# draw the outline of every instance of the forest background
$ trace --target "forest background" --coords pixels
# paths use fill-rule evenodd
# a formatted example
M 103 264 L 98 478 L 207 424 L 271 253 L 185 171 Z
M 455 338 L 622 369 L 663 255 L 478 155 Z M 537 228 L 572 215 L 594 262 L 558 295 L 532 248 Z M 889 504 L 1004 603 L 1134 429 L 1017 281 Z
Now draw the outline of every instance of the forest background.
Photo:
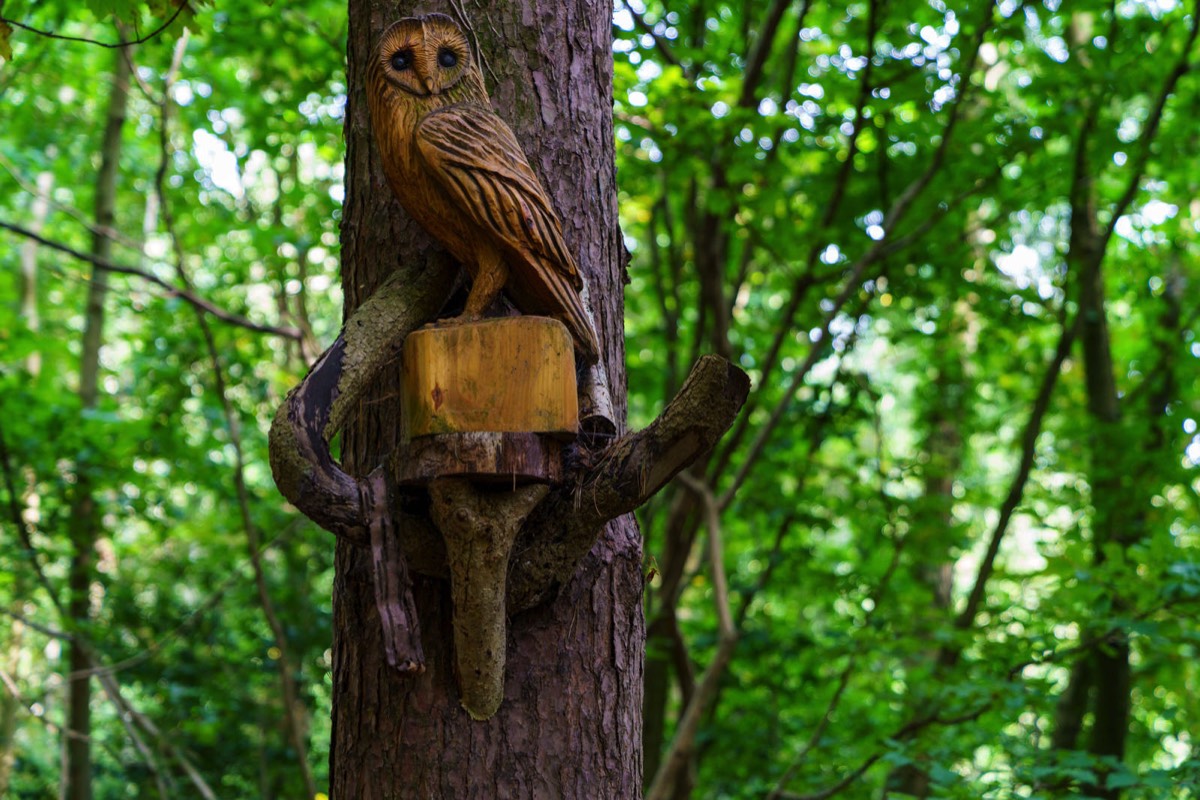
M 1200 469 L 1200 46 L 1200 3 L 1175 0 L 818 3 L 813 0 L 627 2 L 614 8 L 615 110 L 621 217 L 630 258 L 625 296 L 630 427 L 650 421 L 700 353 L 720 353 L 749 371 L 754 385 L 743 415 L 713 453 L 638 514 L 646 549 L 644 771 L 651 782 L 689 707 L 699 703 L 699 725 L 676 798 L 827 797 L 1195 796 L 1200 782 Z M 313 797 L 328 785 L 332 539 L 281 500 L 266 464 L 266 430 L 279 402 L 341 326 L 338 235 L 344 176 L 345 4 L 323 0 L 238 5 L 7 0 L 0 15 L 65 40 L 0 22 L 0 531 L 0 797 L 56 797 L 64 748 L 87 738 L 94 796 Z M 94 687 L 82 709 L 69 704 L 71 680 Z M 72 663 L 67 642 L 84 643 L 87 669 Z

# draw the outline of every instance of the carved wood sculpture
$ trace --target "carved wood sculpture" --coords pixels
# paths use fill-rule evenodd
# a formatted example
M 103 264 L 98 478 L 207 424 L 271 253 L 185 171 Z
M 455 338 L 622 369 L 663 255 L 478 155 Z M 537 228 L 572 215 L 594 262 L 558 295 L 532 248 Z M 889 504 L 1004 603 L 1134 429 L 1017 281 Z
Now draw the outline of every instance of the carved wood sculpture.
M 373 577 L 388 664 L 406 674 L 424 671 L 424 660 L 408 569 L 451 580 L 460 699 L 473 718 L 491 717 L 502 699 L 506 617 L 551 599 L 572 576 L 607 521 L 636 509 L 718 440 L 745 401 L 750 382 L 742 371 L 715 355 L 701 358 L 674 400 L 648 428 L 612 442 L 581 438 L 558 483 L 500 489 L 455 477 L 434 479 L 424 491 L 404 487 L 414 474 L 402 448 L 365 478 L 347 476 L 331 458 L 328 443 L 356 409 L 357 401 L 386 364 L 395 360 L 410 333 L 440 314 L 454 285 L 457 270 L 448 262 L 441 268 L 402 267 L 349 317 L 341 334 L 278 411 L 270 433 L 271 464 L 278 488 L 299 510 L 334 534 L 371 549 Z M 474 280 L 459 325 L 482 317 L 503 288 L 520 311 L 548 315 L 565 324 L 583 371 L 581 405 L 588 406 L 586 386 L 607 390 L 597 337 L 586 303 L 584 278 L 564 243 L 558 219 L 508 126 L 493 112 L 465 36 L 448 16 L 433 15 L 402 20 L 384 32 L 368 72 L 368 100 L 386 175 L 407 211 L 464 265 Z
M 373 128 L 388 181 L 407 212 L 458 259 L 471 273 L 472 287 L 459 321 L 478 320 L 504 287 L 522 313 L 549 315 L 565 323 L 582 363 L 593 364 L 599 359 L 599 347 L 590 314 L 581 297 L 584 281 L 564 241 L 559 220 L 509 126 L 492 110 L 481 74 L 463 32 L 449 16 L 432 14 L 399 20 L 384 33 L 367 70 L 367 96 Z

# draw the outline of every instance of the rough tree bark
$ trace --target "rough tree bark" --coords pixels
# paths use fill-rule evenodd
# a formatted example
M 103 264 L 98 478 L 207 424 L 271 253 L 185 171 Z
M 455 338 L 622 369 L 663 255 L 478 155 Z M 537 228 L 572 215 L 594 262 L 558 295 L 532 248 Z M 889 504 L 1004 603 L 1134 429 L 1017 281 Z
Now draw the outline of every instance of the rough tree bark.
M 401 16 L 438 11 L 455 17 L 476 42 L 495 107 L 513 128 L 563 219 L 565 237 L 589 283 L 620 436 L 624 433 L 623 248 L 617 218 L 611 114 L 611 5 L 587 0 L 412 4 L 350 0 L 347 111 L 347 197 L 342 233 L 346 322 L 342 334 L 280 410 L 272 429 L 272 464 L 281 492 L 338 537 L 334 595 L 334 693 L 331 783 L 333 797 L 637 797 L 641 790 L 642 594 L 641 545 L 630 511 L 703 452 L 730 425 L 748 390 L 746 375 L 718 359 L 703 359 L 660 419 L 642 432 L 618 439 L 609 449 L 581 449 L 566 488 L 553 490 L 524 522 L 506 578 L 509 626 L 503 705 L 489 721 L 474 721 L 462 710 L 453 668 L 450 598 L 445 573 L 445 547 L 431 524 L 428 493 L 396 490 L 389 461 L 399 433 L 396 359 L 404 336 L 443 307 L 456 269 L 401 209 L 385 182 L 371 134 L 363 87 L 366 59 L 382 29 Z M 394 572 L 399 550 L 411 565 L 414 603 L 406 596 L 407 576 Z M 341 465 L 333 462 L 325 442 L 338 431 L 342 438 Z
M 510 628 L 505 701 L 497 717 L 476 723 L 461 709 L 453 677 L 448 590 L 444 581 L 416 576 L 415 593 L 427 657 L 426 673 L 405 679 L 384 666 L 371 574 L 364 551 L 339 542 L 335 588 L 334 709 L 331 779 L 333 797 L 630 797 L 640 784 L 640 717 L 642 644 L 640 542 L 633 520 L 625 517 L 609 525 L 595 551 L 557 601 L 516 618 Z M 622 250 L 617 223 L 611 128 L 611 11 L 607 5 L 581 0 L 551 4 L 525 1 L 464 5 L 481 51 L 494 104 L 516 132 L 564 220 L 564 232 L 592 286 L 605 355 L 619 387 L 623 382 L 620 277 Z M 392 199 L 378 162 L 362 90 L 365 60 L 379 33 L 396 18 L 421 10 L 457 14 L 453 8 L 354 0 L 350 3 L 347 198 L 343 235 L 343 282 L 349 315 L 398 264 L 430 258 L 433 245 Z M 371 472 L 394 446 L 398 425 L 394 377 L 382 383 L 344 433 L 343 466 L 354 474 Z
M 732 424 L 750 389 L 747 374 L 717 356 L 702 357 L 655 422 L 634 434 L 623 431 L 622 250 L 616 214 L 611 121 L 610 7 L 578 0 L 551 6 L 519 0 L 488 9 L 387 7 L 375 0 L 355 0 L 350 7 L 347 200 L 342 239 L 347 316 L 340 335 L 279 409 L 271 428 L 271 465 L 278 488 L 295 506 L 338 537 L 334 599 L 332 794 L 340 797 L 638 797 L 640 790 L 642 647 L 640 539 L 629 513 L 707 451 Z M 517 526 L 507 570 L 478 598 L 503 598 L 509 620 L 505 658 L 482 658 L 466 646 L 479 636 L 455 637 L 446 576 L 452 568 L 458 581 L 464 561 L 448 557 L 448 544 L 477 511 L 489 511 L 479 530 L 492 529 L 505 492 L 484 497 L 465 485 L 402 489 L 397 358 L 409 333 L 424 323 L 456 312 L 451 292 L 458 269 L 403 213 L 384 182 L 369 130 L 363 87 L 365 61 L 376 36 L 400 15 L 436 10 L 453 12 L 479 45 L 496 106 L 512 124 L 563 217 L 565 235 L 590 286 L 613 398 L 614 439 L 585 435 L 564 456 L 563 477 Z M 486 722 L 470 719 L 453 665 L 500 666 L 508 667 L 472 707 Z M 330 438 L 342 436 L 341 464 L 330 454 Z M 492 715 L 497 684 L 503 697 L 498 714 Z

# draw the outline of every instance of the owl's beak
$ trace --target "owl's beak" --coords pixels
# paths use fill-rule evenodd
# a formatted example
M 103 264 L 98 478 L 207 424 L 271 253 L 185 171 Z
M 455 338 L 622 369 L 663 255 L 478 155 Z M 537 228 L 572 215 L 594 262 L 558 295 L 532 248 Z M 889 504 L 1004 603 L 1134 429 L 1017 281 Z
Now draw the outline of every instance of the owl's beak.
M 436 95 L 440 88 L 436 79 L 432 76 L 422 77 L 422 82 L 429 95 Z

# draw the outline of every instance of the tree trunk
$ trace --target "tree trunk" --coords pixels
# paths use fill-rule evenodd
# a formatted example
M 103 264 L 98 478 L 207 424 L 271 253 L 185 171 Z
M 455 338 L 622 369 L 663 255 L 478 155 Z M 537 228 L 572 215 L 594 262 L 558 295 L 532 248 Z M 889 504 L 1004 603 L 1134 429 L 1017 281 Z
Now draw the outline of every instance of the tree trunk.
M 86 647 L 73 642 L 68 646 L 67 719 L 64 734 L 61 796 L 69 800 L 88 800 L 92 797 L 90 753 L 90 661 Z M 95 185 L 94 228 L 91 254 L 106 262 L 111 256 L 111 239 L 104 234 L 113 228 L 121 133 L 126 114 L 130 75 L 129 60 L 118 51 L 114 51 L 114 71 L 101 148 L 101 162 Z M 99 528 L 90 472 L 95 466 L 81 460 L 77 465 L 77 480 L 70 511 L 71 560 L 68 573 L 68 627 L 73 633 L 86 630 L 90 616 L 90 590 L 93 573 L 93 555 Z M 79 392 L 82 408 L 86 411 L 96 407 L 99 385 L 99 356 L 103 339 L 104 305 L 108 289 L 108 275 L 104 269 L 96 266 L 89 286 L 81 360 Z
M 25 613 L 25 600 L 29 576 L 22 569 L 13 573 L 11 610 L 15 614 L 6 622 L 4 671 L 15 680 L 19 678 L 25 626 L 17 617 Z M 37 283 L 38 275 L 37 269 L 38 243 L 29 239 L 22 247 L 20 260 L 21 266 L 20 317 L 29 333 L 37 334 L 40 329 Z M 15 760 L 15 739 L 20 705 L 17 698 L 9 691 L 0 694 L 0 797 L 7 797 Z M 42 231 L 50 210 L 50 194 L 53 184 L 53 173 L 45 171 L 38 174 L 36 182 L 36 194 L 31 205 L 29 229 L 35 233 Z M 31 379 L 36 379 L 41 370 L 41 350 L 34 350 L 26 357 L 25 367 Z M 13 497 L 13 507 L 19 509 L 27 507 L 36 483 L 32 475 L 26 473 L 27 492 L 19 503 Z M 23 524 L 19 518 L 11 521 L 16 525 Z
M 21 251 L 21 290 L 20 313 L 28 331 L 35 334 L 40 330 L 40 319 L 37 286 L 38 281 L 37 266 L 37 258 L 39 243 L 30 238 L 23 245 Z M 36 234 L 40 234 L 48 217 L 50 206 L 50 195 L 54 180 L 53 173 L 48 171 L 39 172 L 36 182 L 36 195 L 31 205 L 31 215 L 29 230 Z M 35 350 L 26 357 L 26 368 L 31 376 L 35 377 L 40 373 L 41 361 L 41 353 Z
M 17 726 L 17 716 L 20 705 L 18 698 L 6 690 L 0 697 L 0 797 L 7 797 L 16 756 L 15 745 Z M 3 665 L 4 672 L 15 681 L 19 679 L 21 664 L 21 654 L 24 643 L 24 623 L 15 618 L 8 620 L 5 632 L 6 642 Z M 24 600 L 13 600 L 12 609 L 19 613 L 24 613 Z M 18 586 L 18 592 L 24 587 Z
M 968 332 L 970 308 L 964 300 L 951 298 L 940 305 L 939 320 L 946 320 L 936 328 L 932 357 L 936 375 L 924 400 L 923 422 L 925 426 L 923 451 L 930 456 L 924 468 L 922 497 L 914 509 L 913 523 L 904 545 L 910 559 L 915 563 L 916 579 L 928 589 L 930 605 L 925 611 L 919 605 L 912 610 L 914 635 L 928 642 L 927 660 L 932 670 L 929 681 L 914 681 L 908 699 L 913 719 L 927 712 L 946 676 L 935 634 L 953 629 L 953 555 L 960 533 L 955 524 L 953 490 L 966 454 L 963 430 L 967 424 L 973 392 L 967 376 L 967 362 L 972 351 Z M 928 798 L 932 782 L 923 758 L 896 768 L 885 781 L 885 797 L 900 796 Z M 972 251 L 977 268 L 986 262 L 986 253 L 977 245 Z M 915 671 L 921 669 L 919 660 L 910 667 Z
M 338 541 L 334 595 L 334 670 L 331 784 L 334 798 L 637 797 L 641 793 L 642 587 L 640 538 L 631 516 L 612 521 L 556 600 L 515 617 L 510 623 L 503 705 L 492 719 L 478 723 L 461 708 L 453 668 L 449 591 L 445 581 L 414 575 L 415 593 L 427 663 L 425 673 L 409 679 L 386 667 L 367 551 Z M 420 12 L 442 11 L 473 28 L 494 106 L 513 128 L 562 217 L 565 237 L 588 281 L 619 420 L 623 428 L 624 386 L 621 279 L 624 254 L 617 219 L 611 113 L 611 4 L 573 0 L 552 4 L 525 0 L 421 5 Z M 411 3 L 351 0 L 348 53 L 347 196 L 342 232 L 344 285 L 347 317 L 401 264 L 432 263 L 441 256 L 428 237 L 405 215 L 386 184 L 371 135 L 363 88 L 366 61 L 376 38 L 389 23 L 416 10 Z M 362 476 L 385 461 L 399 434 L 397 371 L 382 378 L 343 432 L 343 468 Z

